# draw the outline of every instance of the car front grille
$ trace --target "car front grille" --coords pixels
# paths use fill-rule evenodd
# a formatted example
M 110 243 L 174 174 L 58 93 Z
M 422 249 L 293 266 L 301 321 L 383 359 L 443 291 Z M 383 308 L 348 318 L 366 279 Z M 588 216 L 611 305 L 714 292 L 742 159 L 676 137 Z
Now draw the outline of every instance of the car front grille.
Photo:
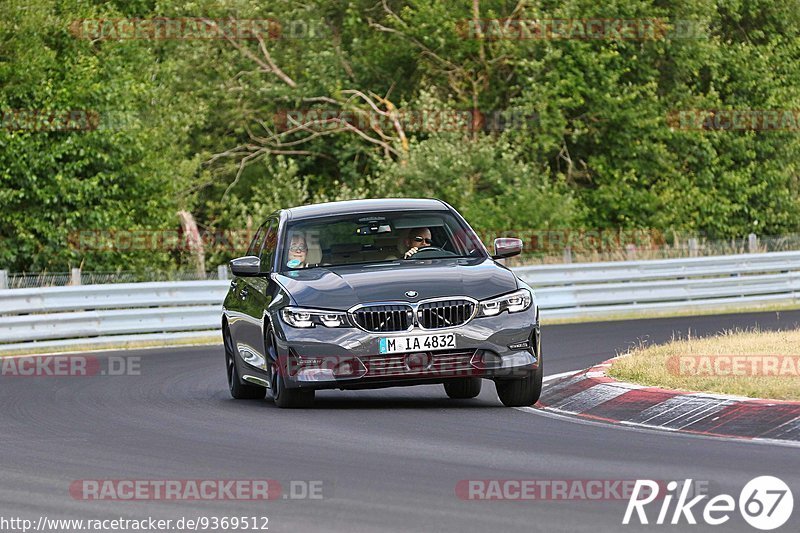
M 396 354 L 376 356 L 361 359 L 367 369 L 366 377 L 407 376 L 443 377 L 441 378 L 474 376 L 479 374 L 480 370 L 471 365 L 471 360 L 475 352 L 474 350 L 467 351 L 462 350 L 458 351 L 438 352 L 425 352 L 410 354 Z
M 416 325 L 428 330 L 440 329 L 459 326 L 468 322 L 475 313 L 476 305 L 473 301 L 462 299 L 423 302 L 409 305 L 404 303 L 367 305 L 350 313 L 357 325 L 368 332 L 400 332 L 410 330 L 413 320 Z M 413 314 L 415 308 L 417 316 L 415 322 Z
M 449 300 L 445 301 L 441 301 L 422 303 L 418 306 L 417 319 L 420 325 L 426 329 L 437 329 L 458 326 L 467 322 L 473 316 L 475 309 L 475 304 L 467 300 Z
M 390 332 L 405 331 L 410 328 L 413 315 L 409 306 L 403 305 L 382 305 L 362 308 L 352 313 L 354 319 L 359 326 L 364 329 L 371 332 Z

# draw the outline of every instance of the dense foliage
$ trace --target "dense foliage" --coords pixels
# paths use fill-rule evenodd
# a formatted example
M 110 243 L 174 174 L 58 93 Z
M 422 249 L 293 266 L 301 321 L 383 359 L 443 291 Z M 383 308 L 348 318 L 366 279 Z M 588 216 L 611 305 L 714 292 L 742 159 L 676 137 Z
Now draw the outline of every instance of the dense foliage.
M 690 232 L 716 238 L 796 232 L 800 229 L 799 140 L 797 123 L 778 128 L 683 128 L 686 110 L 800 110 L 800 14 L 795 0 L 612 0 L 545 0 L 538 2 L 419 0 L 323 0 L 267 2 L 252 0 L 117 0 L 0 0 L 0 112 L 0 269 L 25 270 L 177 268 L 190 260 L 186 250 L 140 239 L 138 246 L 114 237 L 127 230 L 178 232 L 178 210 L 192 212 L 201 230 L 208 233 L 208 266 L 242 251 L 224 234 L 253 227 L 275 208 L 336 199 L 385 196 L 439 197 L 453 204 L 479 229 L 619 228 Z M 656 32 L 640 38 L 520 37 L 521 24 L 489 24 L 489 20 L 510 18 L 516 21 L 611 19 L 658 22 Z M 124 38 L 119 19 L 208 19 L 174 38 Z M 262 39 L 203 38 L 215 22 L 270 20 Z M 90 110 L 89 127 L 59 128 L 19 118 Z

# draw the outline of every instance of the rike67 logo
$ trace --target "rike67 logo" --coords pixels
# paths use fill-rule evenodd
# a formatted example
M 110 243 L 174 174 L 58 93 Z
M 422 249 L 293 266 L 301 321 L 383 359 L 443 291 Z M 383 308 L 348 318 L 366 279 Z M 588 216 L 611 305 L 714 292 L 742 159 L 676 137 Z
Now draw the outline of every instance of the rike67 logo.
M 673 525 L 683 523 L 694 525 L 698 523 L 694 513 L 698 513 L 707 525 L 721 525 L 726 523 L 736 509 L 737 503 L 733 496 L 726 494 L 720 494 L 708 500 L 703 506 L 699 504 L 709 496 L 705 494 L 689 499 L 692 480 L 687 478 L 680 489 L 677 481 L 668 482 L 666 495 L 659 494 L 659 483 L 651 480 L 637 480 L 627 506 L 622 524 L 627 525 L 631 523 L 634 513 L 640 524 L 649 524 L 652 516 L 648 517 L 645 507 L 659 498 L 661 505 L 654 523 L 660 525 L 668 523 Z M 738 510 L 749 525 L 760 530 L 773 530 L 785 524 L 793 513 L 793 495 L 787 484 L 777 477 L 769 476 L 760 476 L 749 481 L 744 487 L 738 497 Z M 677 499 L 673 510 L 671 507 L 676 495 Z

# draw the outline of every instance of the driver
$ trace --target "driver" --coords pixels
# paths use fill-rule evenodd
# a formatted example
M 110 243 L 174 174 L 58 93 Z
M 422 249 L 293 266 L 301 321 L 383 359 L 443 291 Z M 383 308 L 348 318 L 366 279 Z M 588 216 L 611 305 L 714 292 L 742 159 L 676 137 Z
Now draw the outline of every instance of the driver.
M 432 245 L 431 232 L 429 228 L 411 228 L 403 242 L 403 248 L 407 250 L 404 255 L 404 259 L 408 259 L 418 252 L 421 249 Z
M 292 235 L 288 250 L 288 259 L 287 266 L 291 268 L 304 268 L 307 266 L 306 262 L 308 249 L 304 234 L 295 234 Z

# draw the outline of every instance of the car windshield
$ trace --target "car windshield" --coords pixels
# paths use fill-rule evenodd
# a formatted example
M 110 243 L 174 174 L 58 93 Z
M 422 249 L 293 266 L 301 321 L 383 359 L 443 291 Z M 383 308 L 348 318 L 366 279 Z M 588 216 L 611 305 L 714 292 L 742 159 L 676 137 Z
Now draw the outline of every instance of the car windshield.
M 462 223 L 448 211 L 407 211 L 399 212 L 363 213 L 341 216 L 316 218 L 294 222 L 288 226 L 281 257 L 281 270 L 288 270 L 326 266 L 371 263 L 412 259 L 433 259 L 459 257 L 481 257 L 486 255 L 485 247 L 471 229 Z

